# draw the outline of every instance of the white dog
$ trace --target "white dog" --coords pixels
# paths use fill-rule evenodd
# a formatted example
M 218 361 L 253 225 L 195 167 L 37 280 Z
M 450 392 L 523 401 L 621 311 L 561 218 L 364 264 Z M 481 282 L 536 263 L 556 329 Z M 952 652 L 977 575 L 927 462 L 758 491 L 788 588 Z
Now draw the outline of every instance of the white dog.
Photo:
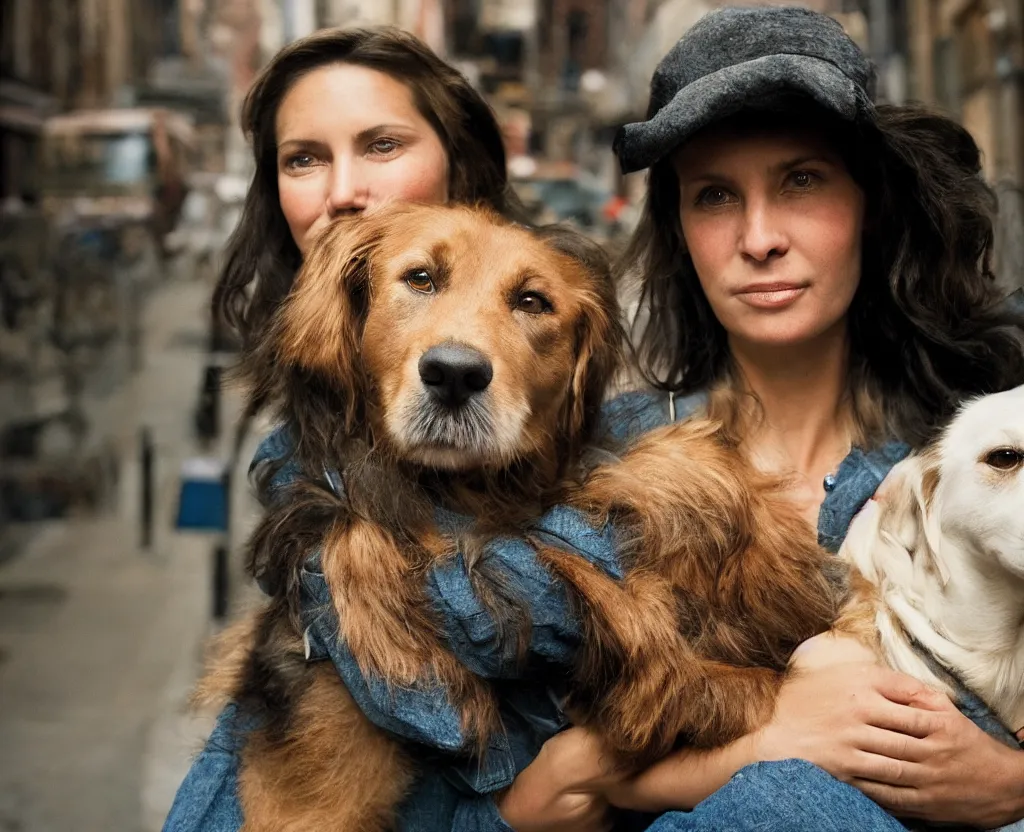
M 928 449 L 896 465 L 875 496 L 855 518 L 840 553 L 857 571 L 851 576 L 853 599 L 838 627 L 847 625 L 863 634 L 870 630 L 886 663 L 957 698 L 956 681 L 980 698 L 1019 739 L 1024 722 L 1024 387 L 977 399 L 964 406 L 941 437 Z

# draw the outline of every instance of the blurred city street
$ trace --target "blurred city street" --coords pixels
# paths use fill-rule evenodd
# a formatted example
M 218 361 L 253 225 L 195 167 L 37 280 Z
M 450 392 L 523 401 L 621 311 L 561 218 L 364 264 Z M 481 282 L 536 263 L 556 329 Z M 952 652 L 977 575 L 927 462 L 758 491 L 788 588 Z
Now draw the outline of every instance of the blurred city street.
M 534 221 L 570 223 L 617 253 L 640 219 L 646 173 L 622 175 L 610 148 L 620 125 L 646 118 L 651 72 L 682 34 L 723 0 L 1 0 L 0 22 L 0 832 L 157 832 L 175 792 L 212 724 L 213 714 L 192 713 L 188 705 L 208 639 L 226 617 L 259 597 L 242 573 L 242 544 L 258 513 L 244 471 L 267 422 L 252 425 L 236 458 L 232 454 L 241 393 L 221 383 L 239 345 L 211 311 L 211 294 L 253 173 L 251 154 L 238 124 L 242 100 L 259 72 L 283 46 L 324 27 L 389 23 L 413 32 L 468 79 L 492 107 L 504 139 L 509 181 Z M 983 151 L 984 175 L 999 197 L 994 270 L 1007 289 L 1024 284 L 1024 7 L 1019 0 L 795 0 L 834 17 L 879 66 L 880 102 L 924 101 L 962 121 Z M 177 521 L 185 467 L 230 470 L 226 586 L 215 552 L 226 540 L 215 531 L 182 531 Z
M 19 554 L 0 566 L 0 830 L 43 832 L 122 830 L 158 830 L 192 756 L 209 730 L 210 720 L 187 713 L 187 700 L 198 670 L 204 641 L 212 632 L 212 541 L 209 536 L 173 532 L 180 462 L 196 452 L 189 415 L 195 402 L 202 367 L 208 286 L 199 281 L 174 280 L 158 288 L 144 312 L 145 368 L 114 394 L 87 402 L 91 417 L 114 439 L 122 469 L 112 510 L 93 516 L 40 522 Z M 151 429 L 155 448 L 155 519 L 152 546 L 140 548 L 138 432 L 143 424 Z M 238 488 L 234 514 L 241 534 L 252 511 L 245 488 Z M 226 395 L 224 420 L 233 419 L 237 399 Z

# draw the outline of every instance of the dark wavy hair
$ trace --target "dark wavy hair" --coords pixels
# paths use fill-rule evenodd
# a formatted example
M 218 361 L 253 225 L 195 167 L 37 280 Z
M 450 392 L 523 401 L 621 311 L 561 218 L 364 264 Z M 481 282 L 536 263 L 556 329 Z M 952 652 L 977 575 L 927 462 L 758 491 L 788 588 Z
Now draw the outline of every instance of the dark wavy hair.
M 377 70 L 407 85 L 417 108 L 438 135 L 449 161 L 448 191 L 451 202 L 485 205 L 514 220 L 523 220 L 525 213 L 508 183 L 504 145 L 495 116 L 482 97 L 457 70 L 445 63 L 417 38 L 397 28 L 384 26 L 373 28 L 325 29 L 284 47 L 260 73 L 243 102 L 240 124 L 251 145 L 256 169 L 245 200 L 239 225 L 227 244 L 225 260 L 213 297 L 214 318 L 231 326 L 241 338 L 243 352 L 252 345 L 291 286 L 302 259 L 280 208 L 277 175 L 276 115 L 281 102 L 298 79 L 316 68 L 341 62 Z
M 919 105 L 878 106 L 876 123 L 850 127 L 805 101 L 790 104 L 783 116 L 755 110 L 738 117 L 763 126 L 765 119 L 823 130 L 867 196 L 861 281 L 848 314 L 851 357 L 850 389 L 863 438 L 894 436 L 916 446 L 931 439 L 965 397 L 1004 390 L 1024 383 L 1024 315 L 1005 304 L 990 267 L 996 200 L 981 176 L 980 151 L 968 131 L 950 119 Z M 678 179 L 670 157 L 651 167 L 641 220 L 619 263 L 618 273 L 639 272 L 641 287 L 637 358 L 643 378 L 654 387 L 683 394 L 727 384 L 734 369 L 725 332 L 704 296 L 680 228 Z M 878 416 L 865 426 L 859 416 L 873 412 Z

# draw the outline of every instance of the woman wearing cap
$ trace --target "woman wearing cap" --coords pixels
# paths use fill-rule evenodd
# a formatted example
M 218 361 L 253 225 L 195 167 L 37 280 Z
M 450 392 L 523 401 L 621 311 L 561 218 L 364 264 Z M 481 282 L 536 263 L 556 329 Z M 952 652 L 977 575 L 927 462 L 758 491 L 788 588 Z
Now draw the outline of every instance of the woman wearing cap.
M 979 151 L 968 133 L 952 121 L 916 107 L 874 106 L 873 67 L 837 23 L 820 14 L 793 8 L 723 9 L 700 20 L 661 62 L 652 81 L 648 121 L 623 127 L 614 147 L 625 172 L 649 169 L 646 206 L 623 262 L 642 282 L 639 353 L 644 378 L 665 393 L 656 405 L 663 421 L 710 411 L 765 469 L 787 474 L 823 546 L 837 551 L 849 523 L 897 460 L 934 435 L 964 398 L 1024 384 L 1024 317 L 1001 304 L 989 268 L 992 195 L 979 176 Z M 623 784 L 605 769 L 597 741 L 576 728 L 554 738 L 516 782 L 501 806 L 505 819 L 518 830 L 602 828 L 604 801 L 650 812 L 664 812 L 652 830 L 902 830 L 896 816 L 995 828 L 1024 818 L 1024 754 L 988 736 L 944 697 L 901 675 L 876 666 L 861 648 L 827 635 L 802 645 L 770 725 L 718 752 L 685 750 Z

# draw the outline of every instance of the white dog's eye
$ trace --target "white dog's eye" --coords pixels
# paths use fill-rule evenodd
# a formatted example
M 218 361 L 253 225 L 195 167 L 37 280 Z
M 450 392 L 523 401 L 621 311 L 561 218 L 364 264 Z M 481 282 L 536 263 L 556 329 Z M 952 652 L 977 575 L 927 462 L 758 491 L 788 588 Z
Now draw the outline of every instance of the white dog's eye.
M 985 463 L 991 467 L 1001 470 L 1012 470 L 1024 464 L 1024 451 L 1013 448 L 1000 448 L 990 452 L 985 459 Z

